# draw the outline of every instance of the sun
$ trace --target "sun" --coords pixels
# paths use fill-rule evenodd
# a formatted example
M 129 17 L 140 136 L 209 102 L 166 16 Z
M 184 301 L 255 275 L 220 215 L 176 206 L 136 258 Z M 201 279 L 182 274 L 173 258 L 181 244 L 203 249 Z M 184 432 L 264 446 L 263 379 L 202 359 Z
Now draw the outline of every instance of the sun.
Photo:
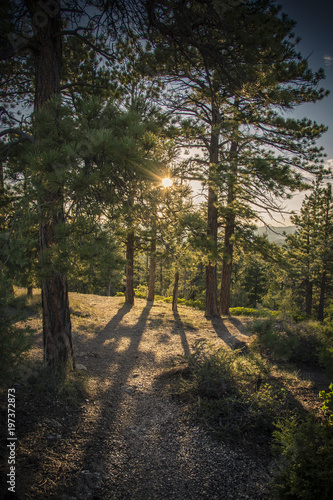
M 164 188 L 170 187 L 173 183 L 172 179 L 168 178 L 163 178 L 162 180 L 162 184 Z

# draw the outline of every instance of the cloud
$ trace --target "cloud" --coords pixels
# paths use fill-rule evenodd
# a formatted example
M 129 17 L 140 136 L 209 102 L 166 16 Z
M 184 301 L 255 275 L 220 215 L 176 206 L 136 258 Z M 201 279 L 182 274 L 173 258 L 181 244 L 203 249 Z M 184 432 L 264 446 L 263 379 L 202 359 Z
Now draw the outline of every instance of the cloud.
M 327 66 L 331 66 L 333 61 L 333 57 L 329 55 L 326 55 L 322 58 L 324 58 L 325 64 Z

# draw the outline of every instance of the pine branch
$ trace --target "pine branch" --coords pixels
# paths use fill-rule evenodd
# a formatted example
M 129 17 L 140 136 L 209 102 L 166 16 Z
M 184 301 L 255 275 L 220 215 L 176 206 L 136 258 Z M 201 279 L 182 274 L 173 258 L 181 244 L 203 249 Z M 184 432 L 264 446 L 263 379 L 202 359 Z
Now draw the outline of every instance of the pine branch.
M 28 140 L 29 142 L 33 144 L 34 142 L 34 138 L 30 135 L 24 132 L 20 129 L 14 128 L 9 128 L 0 132 L 0 137 L 4 137 L 6 135 L 10 134 L 14 134 L 20 136 L 22 140 Z

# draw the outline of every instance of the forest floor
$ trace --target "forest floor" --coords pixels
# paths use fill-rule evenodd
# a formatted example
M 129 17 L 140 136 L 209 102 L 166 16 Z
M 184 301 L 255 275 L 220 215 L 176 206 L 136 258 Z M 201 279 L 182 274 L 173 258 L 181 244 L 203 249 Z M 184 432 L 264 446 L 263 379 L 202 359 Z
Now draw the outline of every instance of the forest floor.
M 190 355 L 197 340 L 206 340 L 218 346 L 224 344 L 231 348 L 251 341 L 251 335 L 245 327 L 250 318 L 226 318 L 210 321 L 203 317 L 203 312 L 181 306 L 178 313 L 172 313 L 170 304 L 159 302 L 152 304 L 137 298 L 134 307 L 125 306 L 123 297 L 105 297 L 90 295 L 70 294 L 75 354 L 79 373 L 74 384 L 69 383 L 63 396 L 47 389 L 37 372 L 42 360 L 42 328 L 40 315 L 32 315 L 26 320 L 35 331 L 33 347 L 19 372 L 13 386 L 16 392 L 16 430 L 18 438 L 16 453 L 16 496 L 10 494 L 9 498 L 38 500 L 47 498 L 57 500 L 92 499 L 132 499 L 137 500 L 184 499 L 257 500 L 271 498 L 268 488 L 277 465 L 267 446 L 254 443 L 252 449 L 218 440 L 192 417 L 185 402 L 171 396 L 164 374 L 171 371 L 178 357 Z M 318 396 L 318 390 L 326 387 L 322 373 L 308 372 L 285 380 L 286 387 L 294 399 L 307 410 L 317 414 L 322 403 Z M 1 395 L 1 414 L 7 413 L 7 393 Z M 86 389 L 80 394 L 76 393 L 78 378 Z

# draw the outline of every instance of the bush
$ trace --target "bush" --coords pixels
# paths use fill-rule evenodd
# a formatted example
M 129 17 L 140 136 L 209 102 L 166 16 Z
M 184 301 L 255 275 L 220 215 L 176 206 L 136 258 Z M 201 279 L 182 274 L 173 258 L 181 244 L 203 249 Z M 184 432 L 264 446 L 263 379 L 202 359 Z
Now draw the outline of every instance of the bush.
M 321 328 L 323 339 L 323 344 L 319 354 L 319 358 L 320 362 L 325 369 L 328 377 L 333 380 L 333 302 L 327 309 L 327 316 Z
M 332 500 L 333 484 L 333 426 L 326 422 L 322 424 L 316 421 L 314 416 L 310 416 L 302 423 L 297 423 L 296 419 L 277 422 L 273 437 L 275 443 L 274 450 L 282 453 L 284 463 L 281 472 L 274 478 L 274 488 L 279 498 L 294 500 Z
M 135 296 L 141 298 L 146 299 L 148 295 L 148 287 L 145 285 L 138 285 L 134 290 Z
M 324 398 L 323 409 L 325 413 L 327 419 L 330 424 L 333 424 L 333 383 L 331 383 L 329 387 L 330 392 L 322 391 L 319 392 L 319 396 L 323 398 Z
M 240 355 L 240 351 L 232 351 L 228 349 L 211 347 L 204 342 L 198 342 L 190 356 L 181 358 L 187 363 L 175 392 L 189 402 L 191 411 L 221 438 L 228 440 L 237 440 L 242 439 L 244 444 L 249 444 L 251 440 L 256 441 L 261 440 L 263 445 L 267 445 L 274 427 L 273 423 L 277 415 L 290 415 L 296 410 L 289 402 L 286 390 L 277 381 L 268 382 L 268 376 L 269 371 L 266 362 L 256 355 Z
M 272 357 L 275 359 L 288 360 L 290 356 L 290 352 L 295 348 L 297 341 L 295 338 L 287 336 L 285 332 L 281 332 L 276 329 L 274 319 L 270 318 L 270 319 L 259 321 L 255 321 L 248 325 L 250 331 L 256 335 L 255 339 L 252 343 L 252 349 L 258 349 L 261 354 L 267 355 Z
M 298 364 L 304 364 L 311 366 L 319 367 L 319 353 L 323 346 L 323 341 L 319 325 L 315 323 L 305 322 L 299 324 L 283 321 L 276 322 L 272 319 L 254 321 L 249 326 L 250 329 L 256 336 L 251 348 L 258 349 L 260 353 L 270 356 L 278 360 L 289 361 Z
M 230 308 L 230 314 L 233 316 L 238 316 L 261 317 L 276 317 L 280 314 L 279 313 L 278 311 L 271 311 L 267 309 L 259 309 L 243 307 L 232 307 L 234 308 Z
M 287 335 L 296 337 L 297 342 L 294 348 L 290 354 L 290 361 L 297 364 L 302 364 L 311 367 L 320 368 L 320 352 L 323 348 L 323 338 L 320 326 L 318 323 L 311 321 L 306 321 L 297 324 L 287 323 L 286 327 Z
M 5 282 L 0 285 L 0 339 L 1 343 L 0 358 L 0 383 L 1 387 L 6 386 L 10 381 L 16 366 L 25 352 L 30 348 L 32 331 L 29 327 L 21 328 L 13 325 L 13 319 L 8 312 L 8 303 L 12 298 L 7 289 Z

